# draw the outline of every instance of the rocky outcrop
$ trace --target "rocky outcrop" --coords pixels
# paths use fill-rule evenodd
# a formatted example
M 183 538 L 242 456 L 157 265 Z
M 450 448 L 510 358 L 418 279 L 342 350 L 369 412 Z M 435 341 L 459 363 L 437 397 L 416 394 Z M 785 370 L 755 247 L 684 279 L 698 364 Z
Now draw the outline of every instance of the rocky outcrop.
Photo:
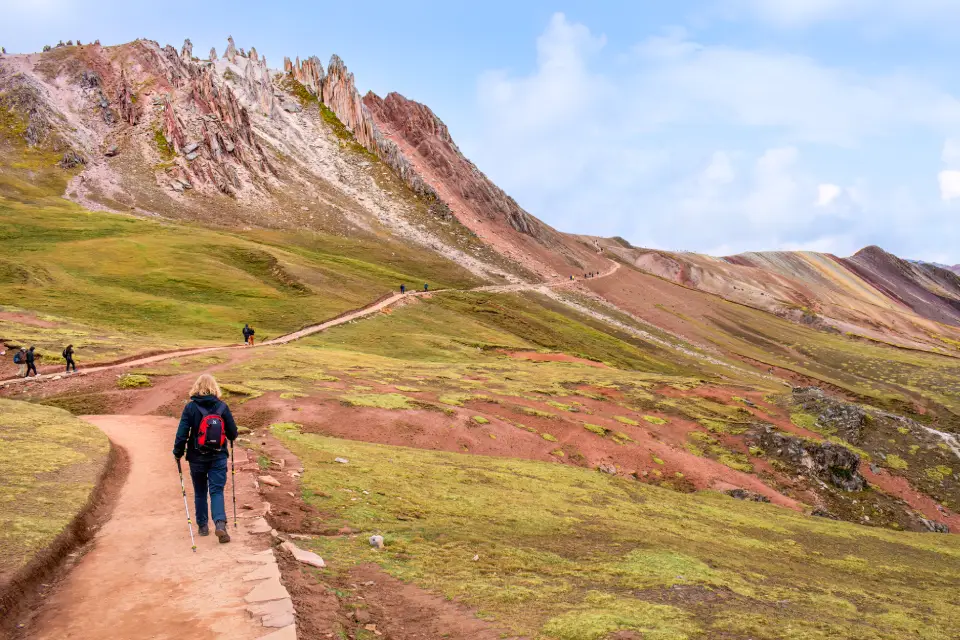
M 445 124 L 425 105 L 409 100 L 397 93 L 389 93 L 385 99 L 369 92 L 364 98 L 364 104 L 369 110 L 378 128 L 388 131 L 414 149 L 429 167 L 431 173 L 439 179 L 463 201 L 468 203 L 473 211 L 489 218 L 503 220 L 518 232 L 538 238 L 543 237 L 545 229 L 541 223 L 518 206 L 516 202 L 488 179 L 479 169 L 462 154 L 454 142 Z
M 272 83 L 266 59 L 257 58 L 254 50 L 250 50 L 255 54 L 247 59 L 244 70 L 244 82 L 248 99 L 259 107 L 261 113 L 274 118 L 277 114 L 277 101 L 274 96 Z
M 209 54 L 209 60 L 212 62 L 217 60 L 218 59 L 215 47 L 211 47 Z
M 134 100 L 134 94 L 127 78 L 125 70 L 122 70 L 120 75 L 119 88 L 117 96 L 118 109 L 123 120 L 131 125 L 135 125 L 139 117 L 139 110 Z
M 228 36 L 228 45 L 224 53 L 224 59 L 225 59 L 232 63 L 236 63 L 236 58 L 238 54 L 234 41 L 232 36 Z
M 193 44 L 189 38 L 185 39 L 181 52 L 181 58 L 186 61 L 191 61 L 193 57 Z
M 353 134 L 359 144 L 371 151 L 375 149 L 375 137 L 373 121 L 366 112 L 366 108 L 355 86 L 354 75 L 348 71 L 344 63 L 337 55 L 333 55 L 328 66 L 327 74 L 322 84 L 322 101 Z
M 324 69 L 319 59 L 315 56 L 312 56 L 301 63 L 299 56 L 294 63 L 288 58 L 284 58 L 284 72 L 291 76 L 307 89 L 310 93 L 322 99 L 322 87 L 325 76 Z
M 817 416 L 817 422 L 829 432 L 833 432 L 852 444 L 859 444 L 863 441 L 864 430 L 870 419 L 866 411 L 858 405 L 833 398 L 817 387 L 799 387 L 793 389 L 793 399 L 805 411 Z
M 860 458 L 857 454 L 842 446 L 827 441 L 818 442 L 788 435 L 778 431 L 769 426 L 762 426 L 751 430 L 746 435 L 747 442 L 762 449 L 769 456 L 775 457 L 787 462 L 810 475 L 846 491 L 860 491 L 867 487 L 866 481 L 859 472 Z

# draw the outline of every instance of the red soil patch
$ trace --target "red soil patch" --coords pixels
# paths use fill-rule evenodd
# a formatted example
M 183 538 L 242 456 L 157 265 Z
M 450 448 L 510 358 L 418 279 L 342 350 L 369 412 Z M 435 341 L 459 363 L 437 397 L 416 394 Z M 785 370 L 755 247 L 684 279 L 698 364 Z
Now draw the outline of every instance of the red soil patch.
M 886 493 L 897 497 L 903 500 L 913 509 L 922 514 L 928 519 L 944 523 L 949 526 L 951 532 L 960 533 L 960 516 L 941 506 L 935 500 L 913 488 L 905 477 L 893 475 L 885 471 L 878 474 L 873 472 L 867 463 L 860 466 L 860 471 L 870 484 Z
M 450 415 L 434 410 L 392 410 L 343 406 L 338 401 L 307 398 L 290 401 L 281 400 L 275 393 L 247 403 L 247 411 L 259 407 L 269 409 L 277 421 L 290 421 L 303 424 L 304 431 L 342 438 L 398 446 L 573 464 L 587 467 L 614 466 L 620 475 L 635 475 L 638 479 L 654 482 L 677 477 L 678 472 L 696 488 L 741 487 L 763 494 L 779 505 L 799 509 L 797 502 L 771 489 L 754 475 L 737 471 L 715 461 L 691 454 L 682 448 L 687 433 L 696 428 L 694 423 L 671 417 L 666 425 L 654 425 L 643 422 L 638 426 L 626 425 L 614 420 L 611 415 L 626 415 L 628 411 L 585 398 L 575 398 L 595 413 L 574 414 L 529 401 L 509 400 L 513 406 L 474 401 Z M 627 434 L 634 441 L 619 444 L 611 437 L 602 437 L 583 428 L 584 421 Z M 526 406 L 555 414 L 555 418 L 526 415 L 514 407 Z M 490 420 L 488 424 L 478 424 L 471 418 L 478 415 Z M 541 434 L 550 434 L 556 441 L 545 440 Z
M 12 312 L 6 312 L 0 311 L 0 320 L 6 320 L 26 325 L 44 328 L 55 328 L 59 326 L 57 323 L 40 319 L 31 314 Z
M 517 352 L 502 351 L 512 358 L 540 362 L 559 362 L 576 363 L 598 368 L 609 368 L 603 363 L 594 361 L 578 357 L 563 353 L 545 353 L 529 351 Z

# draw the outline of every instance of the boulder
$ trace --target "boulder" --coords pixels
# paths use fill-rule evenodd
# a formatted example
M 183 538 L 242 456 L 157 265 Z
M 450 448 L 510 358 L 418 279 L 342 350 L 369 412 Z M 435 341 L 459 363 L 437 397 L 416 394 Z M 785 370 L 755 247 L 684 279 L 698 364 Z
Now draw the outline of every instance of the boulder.
M 298 562 L 319 568 L 323 568 L 326 566 L 322 558 L 317 554 L 300 548 L 291 542 L 287 541 L 280 544 L 281 548 L 291 553 Z
M 281 486 L 281 483 L 273 477 L 269 475 L 264 475 L 257 477 L 260 483 L 265 485 L 278 487 Z
M 818 442 L 790 435 L 777 431 L 767 424 L 747 431 L 746 439 L 749 444 L 761 447 L 768 455 L 775 456 L 792 464 L 807 474 L 827 482 L 846 491 L 862 491 L 867 485 L 866 481 L 859 472 L 860 456 L 843 446 L 828 441 Z

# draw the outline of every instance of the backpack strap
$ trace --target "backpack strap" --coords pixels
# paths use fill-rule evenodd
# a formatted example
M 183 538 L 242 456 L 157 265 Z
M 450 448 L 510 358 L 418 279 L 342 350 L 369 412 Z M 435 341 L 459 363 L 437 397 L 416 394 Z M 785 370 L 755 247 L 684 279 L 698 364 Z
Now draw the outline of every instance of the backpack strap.
M 205 410 L 199 403 L 195 402 L 194 403 L 199 411 L 201 412 L 201 417 L 204 418 L 209 415 L 216 414 L 222 416 L 226 407 L 225 403 L 222 401 L 218 401 L 217 405 L 211 410 Z

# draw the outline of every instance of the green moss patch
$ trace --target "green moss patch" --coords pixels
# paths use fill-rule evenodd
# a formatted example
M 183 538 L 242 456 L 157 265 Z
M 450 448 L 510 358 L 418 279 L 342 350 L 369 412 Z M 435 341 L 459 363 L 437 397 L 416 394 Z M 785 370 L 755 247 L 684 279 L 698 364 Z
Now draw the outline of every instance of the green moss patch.
M 728 497 L 710 492 L 683 494 L 569 465 L 384 446 L 304 434 L 288 424 L 272 430 L 300 459 L 305 468 L 304 494 L 312 505 L 330 515 L 330 526 L 349 525 L 364 533 L 356 537 L 323 537 L 303 543 L 341 567 L 373 561 L 394 576 L 468 605 L 511 635 L 544 638 L 610 638 L 612 633 L 632 631 L 653 638 L 755 637 L 759 640 L 851 637 L 892 640 L 905 635 L 943 639 L 960 635 L 954 588 L 960 578 L 960 543 L 955 536 L 908 534 L 810 517 L 768 504 L 732 503 Z M 384 534 L 387 546 L 382 552 L 372 551 L 364 538 L 367 532 Z M 332 464 L 336 456 L 348 457 L 350 465 Z
M 99 429 L 59 409 L 0 399 L 0 523 L 0 581 L 24 566 L 60 534 L 86 504 L 106 463 L 109 451 L 109 441 Z

